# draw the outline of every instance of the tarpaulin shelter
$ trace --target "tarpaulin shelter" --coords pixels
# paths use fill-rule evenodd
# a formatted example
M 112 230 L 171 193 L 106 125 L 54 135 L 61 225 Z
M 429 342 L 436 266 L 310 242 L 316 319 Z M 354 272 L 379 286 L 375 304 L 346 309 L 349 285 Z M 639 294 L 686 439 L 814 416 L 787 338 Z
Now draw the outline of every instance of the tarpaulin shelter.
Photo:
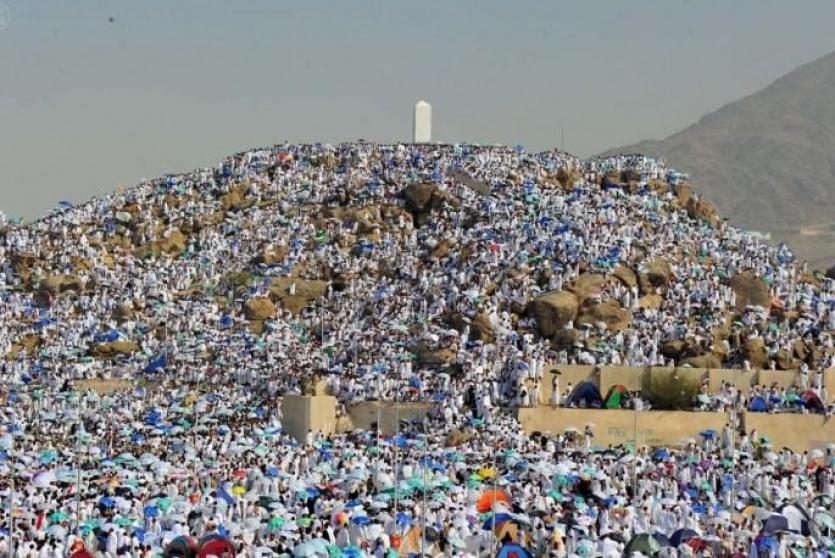
M 748 411 L 755 412 L 768 412 L 769 409 L 768 404 L 765 399 L 761 396 L 754 396 L 748 406 Z
M 621 407 L 624 402 L 624 396 L 629 390 L 623 385 L 619 384 L 611 387 L 609 390 L 605 399 L 605 407 L 611 409 L 616 409 Z
M 193 537 L 181 536 L 172 540 L 166 547 L 163 554 L 164 558 L 193 558 L 197 555 L 198 549 L 198 543 Z
M 595 384 L 589 381 L 582 381 L 575 386 L 568 398 L 568 404 L 571 406 L 575 405 L 577 406 L 594 407 L 598 408 L 602 406 L 603 401 L 598 388 Z
M 197 558 L 205 558 L 212 555 L 222 558 L 233 558 L 237 555 L 234 545 L 226 538 L 220 535 L 209 535 L 199 540 Z

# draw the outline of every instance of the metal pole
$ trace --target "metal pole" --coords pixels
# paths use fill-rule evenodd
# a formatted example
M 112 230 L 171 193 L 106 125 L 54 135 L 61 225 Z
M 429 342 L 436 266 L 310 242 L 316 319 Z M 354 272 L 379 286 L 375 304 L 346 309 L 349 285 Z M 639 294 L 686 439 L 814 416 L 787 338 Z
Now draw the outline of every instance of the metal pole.
M 633 463 L 633 500 L 637 501 L 637 492 L 638 488 L 637 483 L 637 471 L 638 461 L 637 457 L 638 449 L 638 401 L 636 397 L 633 401 L 634 417 L 634 441 L 633 456 L 634 454 Z
M 425 556 L 426 526 L 426 517 L 427 513 L 426 504 L 426 499 L 427 485 L 426 472 L 427 458 L 426 453 L 428 442 L 428 434 L 424 433 L 423 461 L 422 468 L 423 489 L 422 494 L 422 516 L 421 521 L 422 525 L 421 534 L 421 557 Z
M 492 462 L 493 476 L 493 480 L 492 487 L 493 493 L 491 525 L 491 531 L 490 554 L 493 555 L 495 548 L 496 526 L 496 500 L 497 480 L 496 455 L 498 449 L 497 447 L 493 454 Z
M 731 446 L 732 469 L 731 496 L 731 508 L 730 513 L 733 514 L 734 512 L 736 501 L 736 492 L 735 488 L 736 480 L 736 452 L 735 450 L 737 422 L 737 409 L 738 393 L 737 395 L 738 385 L 737 376 L 738 370 L 734 369 L 733 377 L 734 379 L 734 392 L 732 402 Z
M 15 555 L 14 525 L 14 509 L 15 487 L 14 451 L 14 433 L 10 432 L 12 439 L 8 454 L 10 470 L 9 478 L 10 480 L 9 518 L 9 555 L 10 557 Z
M 395 431 L 393 440 L 394 442 L 394 505 L 395 527 L 394 525 L 395 534 L 398 530 L 397 520 L 398 506 L 398 471 L 399 467 L 398 460 L 398 441 L 399 431 L 398 408 L 395 402 Z

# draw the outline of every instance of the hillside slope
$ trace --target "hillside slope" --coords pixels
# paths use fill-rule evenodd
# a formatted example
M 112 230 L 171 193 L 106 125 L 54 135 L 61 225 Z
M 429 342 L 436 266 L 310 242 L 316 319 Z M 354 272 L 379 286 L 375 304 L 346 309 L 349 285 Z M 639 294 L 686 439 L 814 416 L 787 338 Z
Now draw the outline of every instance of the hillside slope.
M 835 52 L 790 72 L 759 92 L 724 106 L 683 130 L 660 141 L 652 140 L 613 149 L 606 153 L 642 153 L 664 159 L 669 165 L 688 173 L 702 191 L 734 225 L 772 233 L 774 239 L 789 242 L 799 256 L 822 268 L 828 268 L 835 259 L 835 238 L 830 224 L 835 223 L 835 87 Z

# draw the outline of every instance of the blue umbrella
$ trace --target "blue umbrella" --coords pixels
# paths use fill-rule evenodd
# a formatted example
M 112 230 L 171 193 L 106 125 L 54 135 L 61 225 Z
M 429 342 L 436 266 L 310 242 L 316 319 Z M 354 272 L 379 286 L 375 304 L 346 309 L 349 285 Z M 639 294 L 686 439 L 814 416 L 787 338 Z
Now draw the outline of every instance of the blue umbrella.
M 273 477 L 273 478 L 278 476 L 279 472 L 278 468 L 274 467 L 275 466 L 271 466 L 266 468 L 265 474 L 269 477 Z
M 411 517 L 405 513 L 399 511 L 396 518 L 396 525 L 411 525 L 412 521 Z
M 717 432 L 716 431 L 712 429 L 708 429 L 701 432 L 700 431 L 700 436 L 704 437 L 706 439 L 712 439 L 716 436 Z
M 768 534 L 775 533 L 779 531 L 789 531 L 788 519 L 784 516 L 779 514 L 773 514 L 763 521 L 763 531 Z
M 367 525 L 371 523 L 371 519 L 368 516 L 362 515 L 354 517 L 353 517 L 351 521 L 356 525 L 363 526 Z
M 148 518 L 154 518 L 159 516 L 159 509 L 155 506 L 146 506 L 144 509 L 144 516 Z
M 507 513 L 501 512 L 495 514 L 495 524 L 497 525 L 503 522 L 513 519 L 511 515 Z M 494 523 L 494 518 L 492 514 L 484 523 L 482 526 L 482 530 L 489 531 L 493 529 Z
M 658 460 L 665 460 L 669 459 L 670 455 L 669 451 L 665 448 L 659 448 L 652 453 L 652 458 Z
M 502 546 L 497 554 L 497 558 L 530 558 L 530 553 L 523 547 L 515 543 L 507 543 Z
M 105 496 L 100 500 L 99 505 L 101 507 L 108 508 L 112 508 L 115 506 L 115 502 L 111 497 L 107 496 Z

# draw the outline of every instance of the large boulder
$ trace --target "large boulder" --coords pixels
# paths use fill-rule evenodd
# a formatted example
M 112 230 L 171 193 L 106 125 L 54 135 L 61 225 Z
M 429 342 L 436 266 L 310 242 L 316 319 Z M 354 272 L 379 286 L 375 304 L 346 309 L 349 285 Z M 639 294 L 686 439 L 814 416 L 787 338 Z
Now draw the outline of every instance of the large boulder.
M 687 203 L 692 196 L 692 190 L 688 184 L 682 183 L 673 186 L 673 192 L 675 196 L 677 202 L 680 207 L 685 207 Z
M 255 297 L 245 302 L 243 308 L 244 315 L 248 321 L 261 321 L 269 319 L 275 316 L 276 308 L 273 302 L 268 297 Z
M 491 186 L 481 181 L 475 179 L 465 172 L 460 170 L 456 170 L 451 173 L 451 177 L 476 193 L 481 196 L 489 196 L 491 192 Z
M 316 280 L 304 279 L 297 277 L 285 277 L 274 279 L 270 287 L 270 297 L 274 300 L 281 303 L 284 307 L 292 313 L 297 314 L 305 307 L 309 304 L 315 301 L 324 295 L 327 289 L 327 282 L 323 280 Z
M 401 192 L 405 201 L 405 205 L 407 210 L 413 213 L 422 213 L 430 211 L 432 208 L 433 197 L 438 190 L 436 185 L 428 183 L 416 183 L 408 186 Z
M 267 265 L 282 263 L 289 253 L 289 247 L 285 245 L 280 245 L 278 246 L 270 247 L 262 249 L 252 260 L 253 264 L 258 265 L 262 264 Z
M 800 360 L 794 357 L 792 351 L 782 349 L 777 352 L 774 358 L 776 367 L 779 370 L 795 370 L 799 368 L 801 364 Z
M 456 198 L 449 193 L 438 188 L 436 185 L 428 183 L 416 183 L 408 186 L 402 190 L 401 194 L 405 202 L 406 209 L 413 215 L 416 226 L 424 225 L 428 220 L 431 212 L 442 208 L 445 202 L 455 207 L 461 203 Z
M 167 234 L 167 236 L 158 242 L 159 251 L 170 254 L 178 254 L 186 250 L 187 246 L 187 237 L 178 229 L 174 229 Z
M 686 204 L 686 211 L 689 217 L 693 219 L 705 222 L 715 227 L 719 224 L 720 220 L 717 212 L 715 208 L 711 203 L 699 196 L 691 195 Z
M 682 353 L 685 347 L 685 341 L 678 339 L 670 340 L 663 343 L 660 348 L 660 352 L 664 357 L 672 359 L 678 359 Z
M 627 287 L 631 289 L 637 286 L 637 276 L 630 268 L 622 264 L 618 264 L 612 271 L 612 275 Z
M 486 343 L 492 343 L 495 339 L 495 334 L 490 315 L 486 312 L 482 312 L 473 319 L 470 325 L 470 339 L 477 341 L 482 341 Z
M 760 306 L 766 309 L 770 309 L 772 299 L 767 286 L 763 279 L 756 276 L 750 271 L 745 271 L 735 274 L 730 281 L 730 285 L 736 295 L 737 310 L 741 310 L 748 306 Z
M 768 351 L 762 338 L 758 337 L 746 339 L 742 349 L 744 359 L 749 361 L 754 368 L 764 368 L 768 361 Z
M 589 298 L 600 293 L 606 281 L 606 277 L 602 274 L 588 273 L 582 273 L 570 282 L 566 289 L 574 294 L 581 305 Z
M 712 369 L 718 369 L 722 368 L 722 361 L 719 355 L 712 353 L 707 353 L 702 355 L 689 357 L 685 358 L 680 361 L 680 366 L 687 366 L 695 368 Z
M 446 365 L 450 363 L 455 359 L 456 355 L 454 351 L 448 348 L 431 349 L 421 343 L 413 349 L 417 357 L 417 362 L 424 365 L 433 366 L 437 366 Z
M 242 182 L 231 187 L 228 193 L 221 195 L 219 199 L 222 211 L 224 212 L 242 209 L 246 204 L 245 197 L 251 188 L 248 182 Z
M 589 325 L 596 326 L 601 323 L 605 323 L 607 331 L 618 332 L 628 328 L 631 323 L 632 316 L 630 311 L 621 307 L 615 300 L 608 300 L 600 303 L 583 304 L 579 311 L 577 321 L 578 325 Z
M 539 332 L 544 336 L 550 337 L 576 318 L 579 307 L 578 299 L 572 292 L 555 291 L 543 294 L 531 301 L 528 308 L 535 318 Z
M 113 342 L 101 343 L 92 347 L 89 352 L 91 356 L 99 358 L 109 358 L 127 355 L 136 352 L 139 348 L 137 343 L 133 341 L 115 341 Z
M 53 295 L 57 295 L 68 291 L 81 292 L 84 288 L 84 284 L 78 276 L 71 274 L 54 274 L 44 277 L 41 281 L 39 287 L 42 292 L 47 292 Z
M 652 286 L 660 288 L 666 287 L 673 277 L 673 273 L 669 264 L 664 258 L 656 258 L 646 266 L 645 271 L 647 278 Z
M 557 351 L 568 351 L 574 348 L 576 344 L 580 341 L 580 332 L 576 329 L 558 329 L 551 337 L 551 349 Z
M 662 305 L 664 300 L 662 296 L 658 294 L 648 294 L 638 299 L 638 304 L 640 308 L 651 310 L 656 310 L 660 309 Z

